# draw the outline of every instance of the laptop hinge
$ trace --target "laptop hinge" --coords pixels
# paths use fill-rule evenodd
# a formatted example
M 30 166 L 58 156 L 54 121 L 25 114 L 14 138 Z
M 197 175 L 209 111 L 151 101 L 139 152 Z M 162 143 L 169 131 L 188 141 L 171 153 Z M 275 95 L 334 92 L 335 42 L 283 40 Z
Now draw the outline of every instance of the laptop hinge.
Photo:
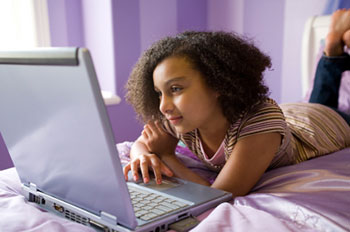
M 35 193 L 37 190 L 37 186 L 35 184 L 31 183 L 29 183 L 29 186 L 30 190 L 34 191 Z
M 117 218 L 114 216 L 110 214 L 103 211 L 101 211 L 100 215 L 101 219 L 110 223 L 114 225 L 118 224 L 117 223 Z

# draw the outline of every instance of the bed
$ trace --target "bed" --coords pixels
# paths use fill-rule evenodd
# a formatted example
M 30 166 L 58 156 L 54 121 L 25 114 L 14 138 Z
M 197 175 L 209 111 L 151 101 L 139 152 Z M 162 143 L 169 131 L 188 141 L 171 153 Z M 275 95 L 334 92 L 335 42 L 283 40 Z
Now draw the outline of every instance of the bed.
M 223 203 L 216 207 L 201 214 L 198 218 L 201 222 L 193 231 L 312 231 L 350 231 L 350 147 L 340 151 L 295 165 L 275 169 L 265 173 L 250 193 L 243 197 L 237 197 L 230 202 Z M 15 167 L 0 171 L 0 231 L 93 231 L 92 229 L 56 216 L 41 210 L 33 203 L 27 202 L 21 194 L 21 187 Z M 213 180 L 216 174 L 206 170 L 200 162 L 193 156 L 189 150 L 179 145 L 176 151 L 179 158 L 189 167 L 208 180 Z M 131 144 L 130 142 L 116 144 L 122 162 L 128 162 L 128 154 Z M 317 20 L 313 19 L 309 23 L 306 33 L 310 33 L 305 44 L 320 40 L 313 35 L 317 29 Z M 308 78 L 303 83 L 310 85 L 313 70 L 309 68 L 308 73 L 302 78 Z M 316 47 L 306 55 L 315 58 L 320 47 Z
M 276 169 L 265 173 L 262 178 L 254 188 L 251 193 L 243 197 L 237 197 L 233 201 L 221 204 L 217 207 L 201 214 L 198 218 L 201 222 L 193 231 L 271 231 L 350 231 L 350 148 L 348 148 L 331 154 L 295 165 Z M 21 194 L 21 187 L 15 167 L 0 172 L 0 231 L 94 231 L 90 228 L 42 211 L 33 203 L 27 202 Z M 215 178 L 215 173 L 207 172 L 202 164 L 194 158 L 187 149 L 179 146 L 176 151 L 180 159 L 196 172 L 209 180 Z M 127 162 L 130 143 L 125 142 L 117 145 L 123 162 Z

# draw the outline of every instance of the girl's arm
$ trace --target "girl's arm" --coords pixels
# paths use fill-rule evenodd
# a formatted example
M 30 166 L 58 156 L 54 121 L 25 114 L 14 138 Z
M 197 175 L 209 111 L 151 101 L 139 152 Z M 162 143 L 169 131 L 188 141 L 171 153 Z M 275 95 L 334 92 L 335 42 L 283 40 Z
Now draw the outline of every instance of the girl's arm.
M 246 195 L 258 181 L 266 170 L 277 152 L 281 143 L 282 136 L 278 133 L 267 133 L 263 134 L 258 134 L 249 136 L 238 141 L 235 146 L 230 157 L 212 185 L 212 187 L 224 190 L 233 193 L 234 196 Z
M 249 136 L 238 141 L 233 150 L 231 155 L 215 180 L 211 187 L 227 191 L 232 193 L 234 197 L 248 194 L 261 177 L 268 167 L 278 150 L 281 143 L 281 135 L 278 133 L 267 133 L 263 134 L 260 134 Z M 180 178 L 204 185 L 209 185 L 209 183 L 186 167 L 174 156 L 162 156 L 162 161 L 173 171 L 174 175 Z
M 230 157 L 217 177 L 215 181 L 211 186 L 212 187 L 224 190 L 233 193 L 234 196 L 246 195 L 253 187 L 261 177 L 268 167 L 280 147 L 282 136 L 278 133 L 263 133 L 249 136 L 238 141 L 235 146 Z M 151 151 L 155 151 L 158 156 L 164 164 L 171 169 L 172 173 L 177 177 L 200 184 L 210 186 L 209 182 L 204 179 L 192 171 L 179 161 L 175 155 L 174 149 L 168 149 L 168 148 L 162 140 L 167 138 L 168 134 L 157 124 L 148 124 L 145 128 L 141 139 L 145 147 Z
M 170 168 L 176 177 L 196 183 L 203 185 L 210 186 L 209 182 L 198 175 L 190 169 L 185 166 L 175 155 L 166 155 L 161 157 L 162 161 Z

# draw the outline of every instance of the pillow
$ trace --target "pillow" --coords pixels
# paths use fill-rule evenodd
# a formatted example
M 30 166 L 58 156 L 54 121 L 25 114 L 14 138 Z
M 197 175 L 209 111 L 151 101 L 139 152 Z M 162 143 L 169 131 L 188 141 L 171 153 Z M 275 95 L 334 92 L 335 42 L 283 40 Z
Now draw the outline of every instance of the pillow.
M 338 108 L 338 110 L 345 113 L 350 115 L 350 71 L 344 71 L 342 75 L 341 83 L 339 91 Z M 313 73 L 313 77 L 311 78 L 312 82 L 310 86 L 304 99 L 306 101 L 308 101 L 310 97 L 313 86 L 314 79 L 316 70 L 318 63 L 318 62 L 323 54 L 324 46 L 321 46 L 320 50 L 318 53 L 316 60 L 317 60 Z

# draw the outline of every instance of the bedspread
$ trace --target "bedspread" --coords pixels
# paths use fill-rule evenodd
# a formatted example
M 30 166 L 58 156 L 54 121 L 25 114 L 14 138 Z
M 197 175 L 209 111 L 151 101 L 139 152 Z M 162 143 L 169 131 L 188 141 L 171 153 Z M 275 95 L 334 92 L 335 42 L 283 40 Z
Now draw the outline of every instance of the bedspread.
M 220 205 L 192 231 L 270 231 L 350 231 L 350 147 L 338 152 L 311 160 L 295 165 L 284 167 L 270 171 L 264 174 L 261 180 L 247 196 L 235 198 L 231 204 L 225 203 Z
M 338 152 L 301 163 L 296 165 L 279 168 L 265 173 L 249 195 L 242 197 L 237 197 L 231 202 L 221 204 L 217 207 L 204 213 L 198 217 L 202 221 L 193 231 L 291 231 L 350 231 L 350 147 Z M 20 193 L 20 183 L 15 168 L 11 168 L 0 172 L 0 231 L 93 231 L 92 229 L 45 212 L 39 209 L 32 203 L 28 203 Z M 185 149 L 178 147 L 177 152 L 180 159 L 196 172 L 212 182 L 217 174 L 206 171 L 205 167 Z M 122 162 L 126 162 L 128 158 L 128 150 L 130 143 L 122 143 L 117 146 Z

